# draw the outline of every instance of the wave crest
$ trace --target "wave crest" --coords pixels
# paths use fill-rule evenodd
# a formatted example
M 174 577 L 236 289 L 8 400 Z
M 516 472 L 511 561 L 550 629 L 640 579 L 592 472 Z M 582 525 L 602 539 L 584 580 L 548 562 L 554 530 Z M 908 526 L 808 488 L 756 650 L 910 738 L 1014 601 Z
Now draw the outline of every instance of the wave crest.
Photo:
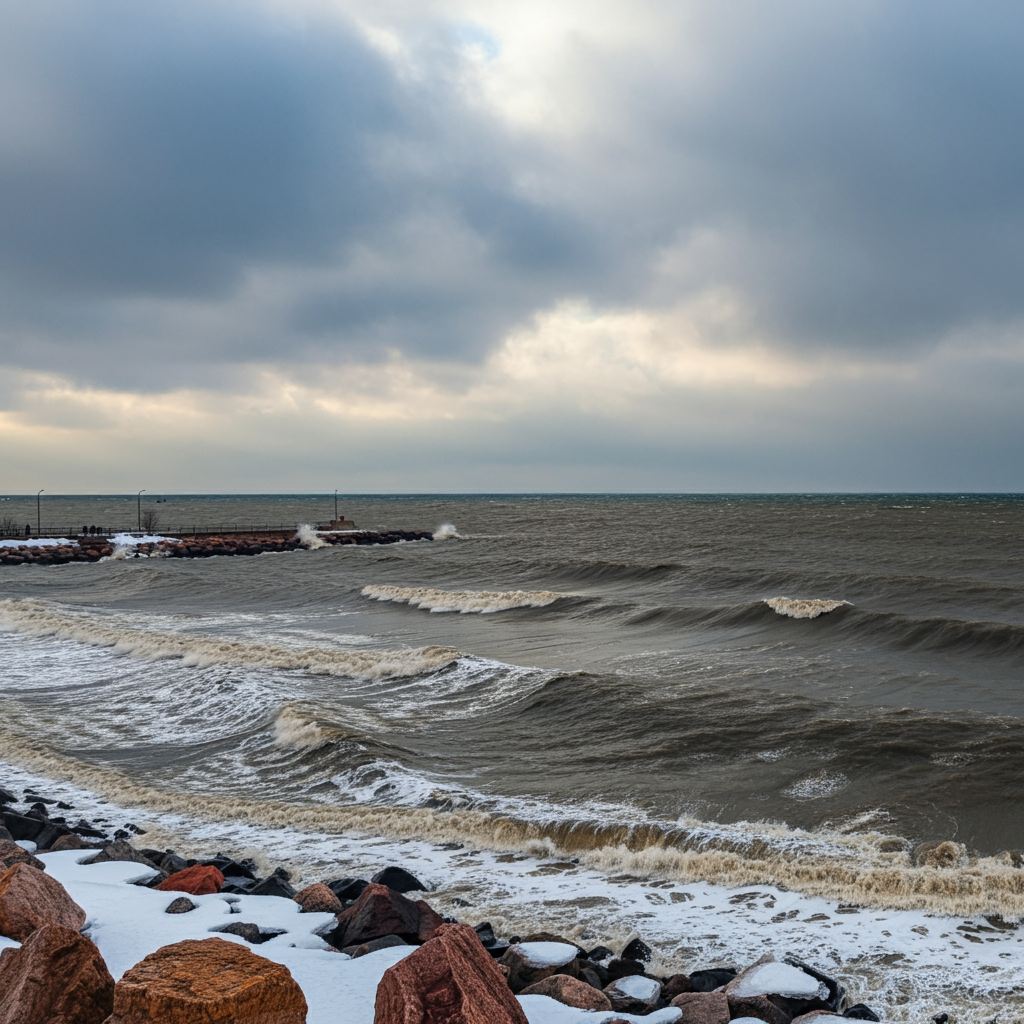
M 311 673 L 369 680 L 415 676 L 444 668 L 464 656 L 458 649 L 436 646 L 381 651 L 320 648 L 288 648 L 258 642 L 141 629 L 113 616 L 107 617 L 83 610 L 32 599 L 0 599 L 0 626 L 28 635 L 50 636 L 113 649 L 118 653 L 148 660 L 180 658 L 187 666 L 203 667 L 217 664 L 307 671 Z
M 487 614 L 510 609 L 531 607 L 536 608 L 548 606 L 566 595 L 549 591 L 446 591 L 429 588 L 406 588 L 384 585 L 368 585 L 362 589 L 362 595 L 378 601 L 408 604 L 434 612 L 451 612 Z
M 296 538 L 306 549 L 311 550 L 319 549 L 327 546 L 327 543 L 320 537 L 315 528 L 310 524 L 302 524 L 297 527 Z
M 433 534 L 433 540 L 438 541 L 452 539 L 465 539 L 457 531 L 456 527 L 450 523 L 446 523 L 438 525 Z
M 780 596 L 763 600 L 765 604 L 779 615 L 796 619 L 812 619 L 831 612 L 843 606 L 851 606 L 850 602 L 843 600 L 813 599 L 792 599 Z

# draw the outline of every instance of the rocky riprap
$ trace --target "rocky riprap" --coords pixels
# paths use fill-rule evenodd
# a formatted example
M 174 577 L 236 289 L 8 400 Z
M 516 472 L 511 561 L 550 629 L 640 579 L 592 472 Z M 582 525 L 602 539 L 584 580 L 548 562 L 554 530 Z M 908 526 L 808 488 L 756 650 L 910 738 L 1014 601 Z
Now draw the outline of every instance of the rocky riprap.
M 723 1024 L 742 1018 L 773 1024 L 806 1024 L 823 1017 L 880 1020 L 866 1005 L 854 1005 L 836 979 L 793 956 L 777 963 L 770 954 L 745 969 L 712 967 L 666 976 L 651 972 L 652 950 L 638 937 L 616 952 L 602 945 L 588 950 L 568 938 L 546 932 L 498 937 L 487 922 L 471 926 L 439 915 L 421 895 L 428 887 L 405 869 L 392 865 L 368 879 L 348 876 L 315 882 L 297 891 L 284 867 L 260 877 L 254 861 L 221 855 L 203 860 L 184 858 L 173 851 L 134 846 L 128 839 L 146 834 L 131 822 L 113 831 L 106 820 L 73 820 L 72 806 L 28 791 L 20 799 L 0 788 L 0 933 L 24 944 L 0 954 L 0 1024 L 45 1021 L 81 1024 L 151 1024 L 158 1009 L 165 1024 L 251 1019 L 256 1007 L 264 1024 L 302 1024 L 307 1011 L 303 994 L 285 967 L 217 937 L 173 943 L 150 954 L 114 984 L 95 945 L 79 933 L 86 916 L 59 883 L 46 874 L 44 864 L 13 840 L 34 841 L 38 852 L 65 849 L 95 850 L 84 863 L 131 861 L 150 867 L 155 872 L 140 885 L 168 893 L 167 914 L 189 914 L 198 906 L 188 897 L 215 894 L 271 895 L 295 900 L 303 913 L 331 913 L 335 917 L 318 932 L 329 945 L 355 959 L 398 944 L 418 947 L 385 972 L 377 990 L 375 1024 L 528 1024 L 519 997 L 545 996 L 579 1009 L 645 1016 L 670 1006 L 679 1010 L 678 1024 Z M 255 947 L 277 934 L 242 919 L 219 928 Z M 189 978 L 190 997 L 182 999 L 180 978 Z
M 125 557 L 148 557 L 201 558 L 219 556 L 251 555 L 304 549 L 307 545 L 290 531 L 271 531 L 243 534 L 187 535 L 134 545 L 125 551 Z M 115 553 L 109 538 L 81 536 L 66 544 L 6 546 L 0 549 L 0 565 L 36 564 L 41 565 L 59 565 L 74 562 L 96 562 Z M 319 539 L 326 545 L 375 545 L 434 539 L 431 532 L 408 530 L 365 530 L 318 534 Z

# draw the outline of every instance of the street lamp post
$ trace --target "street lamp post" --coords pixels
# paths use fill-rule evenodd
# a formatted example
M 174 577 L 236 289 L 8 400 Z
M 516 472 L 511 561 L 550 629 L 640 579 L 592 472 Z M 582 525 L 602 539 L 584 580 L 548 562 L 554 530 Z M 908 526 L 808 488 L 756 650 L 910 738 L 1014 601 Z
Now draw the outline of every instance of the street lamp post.
M 139 533 L 141 531 L 141 493 L 145 493 L 145 489 L 140 489 L 137 495 L 138 526 Z
M 41 525 L 40 502 L 40 496 L 44 489 L 42 487 L 37 493 L 37 538 L 41 533 Z

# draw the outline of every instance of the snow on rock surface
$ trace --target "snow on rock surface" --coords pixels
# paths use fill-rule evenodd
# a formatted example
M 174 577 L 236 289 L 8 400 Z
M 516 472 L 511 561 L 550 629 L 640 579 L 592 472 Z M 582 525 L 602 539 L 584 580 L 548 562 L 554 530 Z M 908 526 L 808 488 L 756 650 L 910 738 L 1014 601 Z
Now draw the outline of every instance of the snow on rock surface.
M 639 1000 L 650 1003 L 655 1002 L 662 986 L 654 979 L 639 975 L 630 975 L 614 981 L 614 988 L 626 995 Z
M 531 968 L 543 968 L 563 966 L 573 960 L 579 953 L 577 948 L 566 943 L 537 941 L 519 944 L 518 948 Z
M 615 1020 L 622 1020 L 635 1024 L 675 1024 L 682 1015 L 682 1010 L 677 1007 L 670 1007 L 642 1016 L 614 1011 L 597 1012 L 580 1010 L 560 1003 L 550 997 L 542 995 L 521 995 L 517 997 L 525 1012 L 530 1024 L 603 1024 Z
M 760 995 L 778 995 L 787 998 L 807 999 L 816 998 L 828 999 L 828 988 L 821 982 L 797 968 L 785 963 L 771 962 L 751 969 L 742 977 L 738 978 L 729 991 L 730 995 L 739 998 L 747 998 Z

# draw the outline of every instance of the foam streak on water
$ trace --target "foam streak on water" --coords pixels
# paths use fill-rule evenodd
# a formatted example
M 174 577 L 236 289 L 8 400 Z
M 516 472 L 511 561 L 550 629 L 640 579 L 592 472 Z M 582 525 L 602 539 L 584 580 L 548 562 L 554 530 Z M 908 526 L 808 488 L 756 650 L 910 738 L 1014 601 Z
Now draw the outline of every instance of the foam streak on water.
M 521 591 L 473 591 L 451 592 L 430 588 L 399 587 L 383 585 L 368 585 L 361 590 L 363 595 L 378 601 L 407 604 L 434 612 L 491 613 L 518 608 L 541 608 L 552 604 L 564 595 L 548 591 L 525 592 Z

